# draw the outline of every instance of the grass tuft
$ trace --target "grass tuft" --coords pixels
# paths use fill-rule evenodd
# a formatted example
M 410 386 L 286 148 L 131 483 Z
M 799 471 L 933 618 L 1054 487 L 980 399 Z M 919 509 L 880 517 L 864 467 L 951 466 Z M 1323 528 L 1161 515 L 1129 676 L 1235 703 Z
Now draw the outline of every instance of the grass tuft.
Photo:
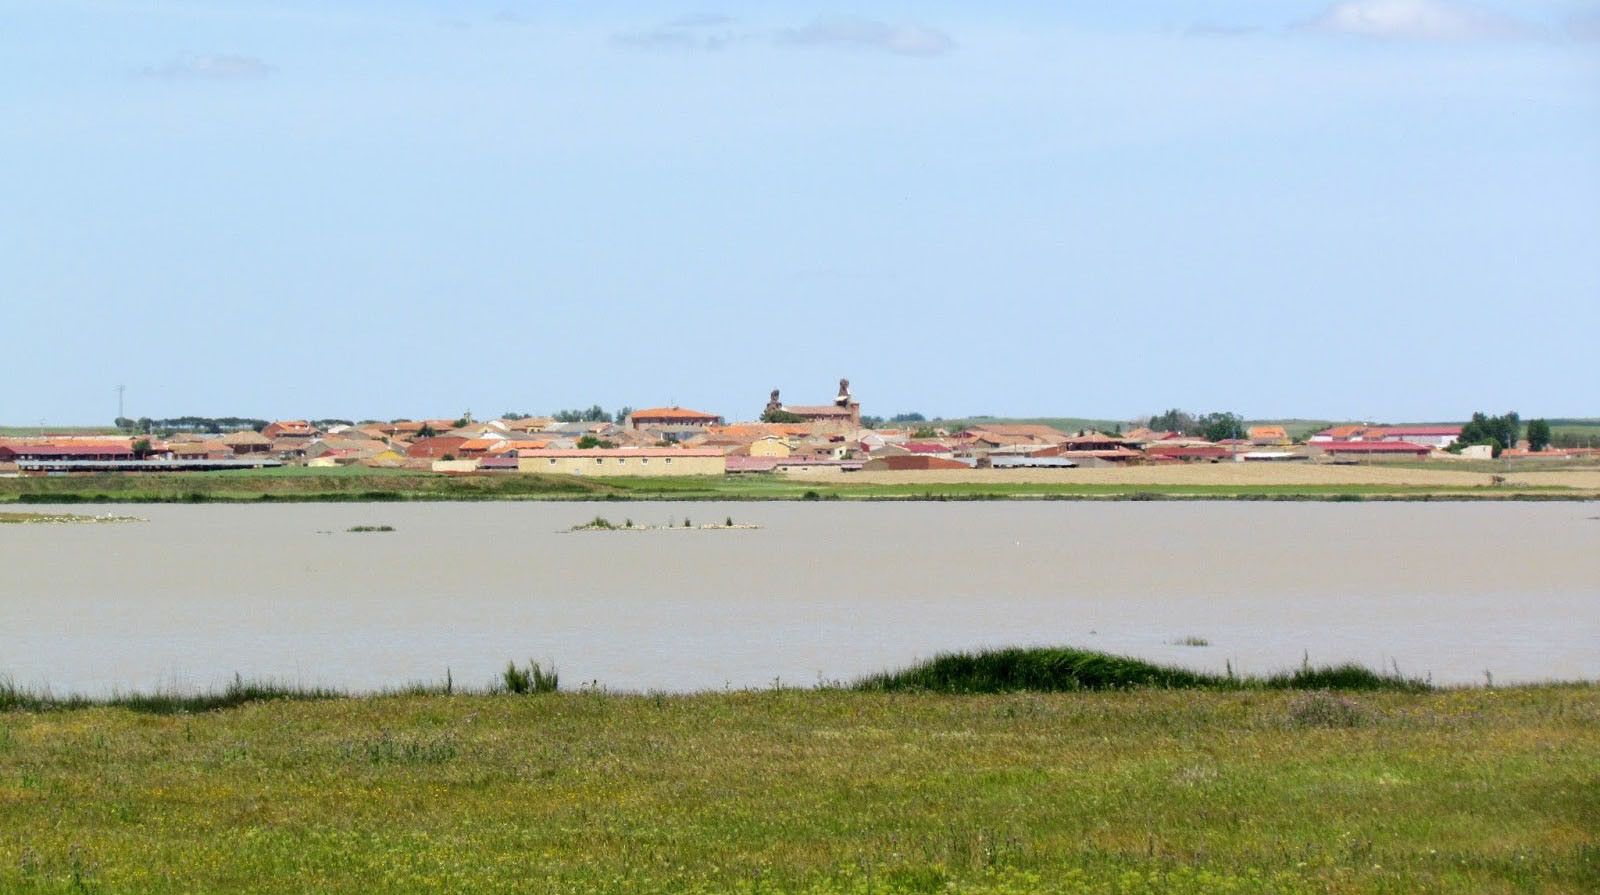
M 558 671 L 552 663 L 547 671 L 538 663 L 530 660 L 525 666 L 519 668 L 514 662 L 509 662 L 502 676 L 501 682 L 505 692 L 516 694 L 529 694 L 552 693 L 557 691 L 559 679 Z

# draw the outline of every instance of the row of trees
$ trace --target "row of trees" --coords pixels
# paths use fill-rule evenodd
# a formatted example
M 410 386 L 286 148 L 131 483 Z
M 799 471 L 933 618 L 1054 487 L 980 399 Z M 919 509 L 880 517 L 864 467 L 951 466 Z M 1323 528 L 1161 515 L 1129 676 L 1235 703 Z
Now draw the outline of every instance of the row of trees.
M 556 411 L 551 417 L 557 421 L 565 423 L 580 422 L 591 422 L 622 423 L 633 412 L 633 408 L 626 406 L 617 409 L 614 413 L 606 411 L 600 405 L 596 404 L 586 409 L 565 409 Z M 514 416 L 509 414 L 504 418 L 513 419 L 526 419 L 529 415 L 523 414 Z
M 155 419 L 143 417 L 137 419 L 118 417 L 113 421 L 117 428 L 130 433 L 149 434 L 160 432 L 195 431 L 215 434 L 230 431 L 252 430 L 259 431 L 269 425 L 267 420 L 229 416 L 222 417 L 181 416 L 172 418 Z
M 1231 412 L 1215 412 L 1197 415 L 1175 408 L 1149 418 L 1146 424 L 1151 430 L 1176 432 L 1185 435 L 1202 437 L 1211 441 L 1220 441 L 1228 439 L 1244 439 L 1247 433 L 1243 418 Z
M 1524 432 L 1518 412 L 1513 411 L 1499 416 L 1491 416 L 1475 411 L 1470 421 L 1463 425 L 1460 439 L 1448 449 L 1456 453 L 1466 446 L 1487 445 L 1491 447 L 1493 456 L 1498 457 L 1504 450 L 1515 446 L 1522 437 L 1526 437 L 1530 451 L 1540 452 L 1551 446 L 1553 439 L 1551 424 L 1545 419 L 1536 419 L 1528 421 Z

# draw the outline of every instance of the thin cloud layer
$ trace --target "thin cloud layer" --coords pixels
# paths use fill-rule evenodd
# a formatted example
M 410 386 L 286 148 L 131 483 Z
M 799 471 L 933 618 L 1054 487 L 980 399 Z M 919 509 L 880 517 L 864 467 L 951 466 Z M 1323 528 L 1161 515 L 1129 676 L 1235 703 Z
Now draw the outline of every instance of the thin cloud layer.
M 1344 0 L 1335 4 L 1309 23 L 1309 27 L 1326 32 L 1382 38 L 1439 41 L 1510 37 L 1522 34 L 1526 29 L 1517 22 L 1466 4 L 1440 0 Z
M 274 73 L 276 68 L 257 57 L 225 54 L 187 54 L 159 66 L 151 66 L 140 70 L 139 74 L 144 77 L 177 80 L 246 80 L 264 78 Z
M 772 29 L 741 26 L 737 20 L 721 14 L 704 14 L 681 17 L 650 28 L 616 33 L 613 38 L 619 45 L 642 50 L 671 51 L 716 51 L 738 44 L 752 43 L 791 47 L 835 47 L 883 52 L 909 56 L 939 56 L 950 52 L 957 46 L 951 36 L 934 28 L 913 24 L 893 24 L 861 18 L 819 19 L 804 26 Z
M 737 29 L 737 20 L 717 13 L 681 17 L 651 28 L 618 33 L 614 38 L 619 44 L 637 49 L 663 51 L 717 51 L 749 38 L 747 34 Z
M 790 46 L 841 47 L 878 50 L 901 55 L 924 56 L 943 55 L 955 50 L 955 42 L 950 36 L 936 29 L 914 24 L 896 25 L 868 19 L 846 18 L 842 19 L 819 19 L 803 27 L 783 30 L 778 33 L 777 42 Z

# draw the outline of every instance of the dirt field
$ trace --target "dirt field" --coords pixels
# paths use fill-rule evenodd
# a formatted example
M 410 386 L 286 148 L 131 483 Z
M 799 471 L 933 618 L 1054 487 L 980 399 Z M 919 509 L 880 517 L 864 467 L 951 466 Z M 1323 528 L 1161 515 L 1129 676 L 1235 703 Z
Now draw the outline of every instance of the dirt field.
M 1331 465 L 1300 463 L 1217 463 L 1108 468 L 983 470 L 945 470 L 851 473 L 846 481 L 865 484 L 1040 483 L 1127 485 L 1392 485 L 1451 487 L 1475 487 L 1492 485 L 1492 474 L 1452 469 L 1446 466 L 1436 469 L 1397 468 L 1378 465 Z M 1558 470 L 1509 473 L 1506 484 L 1510 486 L 1558 486 L 1600 491 L 1600 469 L 1594 470 Z M 835 476 L 817 481 L 841 481 Z

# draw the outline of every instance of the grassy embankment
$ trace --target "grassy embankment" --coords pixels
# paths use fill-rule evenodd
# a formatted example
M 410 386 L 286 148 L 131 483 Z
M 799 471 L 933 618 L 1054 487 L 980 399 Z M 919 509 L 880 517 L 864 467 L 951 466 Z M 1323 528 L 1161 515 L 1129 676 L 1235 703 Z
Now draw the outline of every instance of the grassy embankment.
M 518 891 L 752 892 L 1391 893 L 1593 892 L 1600 883 L 1600 692 L 1586 685 L 1435 691 L 1372 675 L 1302 679 L 1300 685 L 1379 685 L 1359 692 L 1281 691 L 1261 682 L 1197 679 L 1110 657 L 1021 653 L 1022 660 L 971 658 L 845 689 L 656 696 L 578 692 L 534 696 L 415 692 L 352 698 L 236 687 L 192 714 L 169 702 L 0 711 L 0 890 L 45 892 Z M 965 691 L 1116 684 L 1099 692 L 885 692 L 903 684 L 920 691 L 942 679 Z
M 1594 497 L 1594 489 L 1524 483 L 1511 488 L 1474 484 L 1418 484 L 1374 482 L 1218 482 L 970 481 L 888 481 L 874 480 L 808 481 L 773 475 L 711 477 L 601 478 L 511 474 L 445 475 L 407 470 L 284 467 L 279 469 L 180 474 L 124 474 L 0 479 L 0 503 L 45 503 L 450 500 L 791 500 L 809 499 L 882 500 L 1109 499 L 1413 500 L 1432 499 L 1584 499 Z

